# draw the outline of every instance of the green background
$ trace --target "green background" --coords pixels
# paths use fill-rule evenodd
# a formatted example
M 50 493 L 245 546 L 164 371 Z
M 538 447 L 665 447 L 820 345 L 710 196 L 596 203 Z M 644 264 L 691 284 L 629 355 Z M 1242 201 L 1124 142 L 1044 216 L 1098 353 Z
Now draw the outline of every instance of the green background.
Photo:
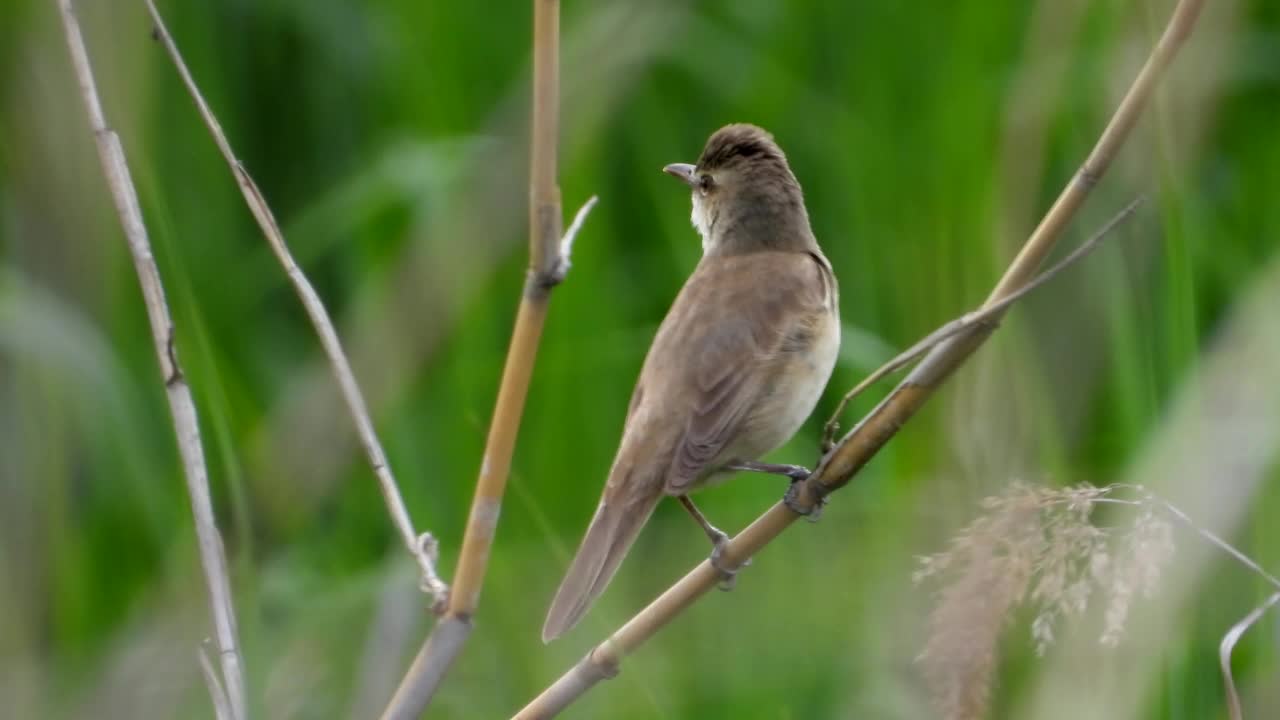
M 708 551 L 675 502 L 661 506 L 609 590 L 578 629 L 547 647 L 538 638 L 545 608 L 596 502 L 647 342 L 700 252 L 685 190 L 658 169 L 695 158 L 708 134 L 725 122 L 752 121 L 773 131 L 805 189 L 814 229 L 842 284 L 842 359 L 814 420 L 772 460 L 812 464 L 820 425 L 844 388 L 936 326 L 979 304 L 1089 148 L 1169 15 L 1171 2 L 734 2 L 567 2 L 563 9 L 561 186 L 568 216 L 592 193 L 600 196 L 551 305 L 474 635 L 436 700 L 431 717 L 507 717 Z M 1280 407 L 1277 345 L 1229 354 L 1277 331 L 1280 281 L 1280 5 L 1268 0 L 1212 2 L 1143 122 L 1066 237 L 1076 243 L 1139 193 L 1150 201 L 1101 251 L 1014 310 L 995 337 L 830 505 L 819 525 L 799 524 L 757 558 L 732 593 L 709 595 L 625 663 L 621 676 L 595 689 L 566 717 L 930 718 L 916 657 L 926 637 L 929 593 L 910 584 L 916 555 L 935 551 L 1006 483 L 1148 482 L 1274 571 L 1280 567 Z M 529 3 L 228 1 L 160 4 L 193 73 L 277 215 L 296 256 L 336 318 L 416 524 L 441 538 L 446 575 L 452 572 L 527 259 L 525 238 L 530 19 Z M 0 616 L 0 715 L 7 717 L 211 717 L 195 655 L 210 626 L 186 493 L 136 278 L 106 192 L 52 2 L 0 0 Z M 255 716 L 275 718 L 369 717 L 378 712 L 430 623 L 308 322 L 151 30 L 140 2 L 79 2 L 109 121 L 122 135 L 176 321 L 178 346 L 200 413 L 218 517 L 227 543 Z M 1202 540 L 1179 530 L 1176 580 L 1132 611 L 1159 623 L 1116 651 L 1098 647 L 1096 617 L 1060 626 L 1063 645 L 1036 659 L 1024 616 L 1007 629 L 993 717 L 1226 718 L 1216 650 L 1223 633 L 1269 594 L 1265 583 L 1216 554 L 1195 562 Z M 1274 613 L 1243 637 L 1234 665 L 1249 718 L 1280 708 L 1280 652 Z M 747 475 L 698 497 L 715 523 L 735 532 L 781 495 L 782 480 Z M 856 403 L 845 424 L 870 407 L 887 383 Z

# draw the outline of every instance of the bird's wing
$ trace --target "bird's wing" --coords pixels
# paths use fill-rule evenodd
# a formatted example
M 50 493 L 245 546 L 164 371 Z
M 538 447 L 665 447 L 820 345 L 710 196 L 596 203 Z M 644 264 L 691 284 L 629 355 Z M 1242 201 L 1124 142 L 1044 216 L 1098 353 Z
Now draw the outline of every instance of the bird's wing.
M 747 256 L 718 257 L 699 266 L 680 293 L 656 335 L 630 403 L 624 435 L 597 511 L 554 599 L 543 630 L 544 642 L 561 634 L 576 623 L 605 588 L 663 494 L 684 494 L 690 485 L 726 459 L 720 456 L 733 445 L 772 383 L 779 363 L 789 350 L 805 344 L 804 335 L 812 330 L 812 320 L 834 304 L 834 283 L 820 257 L 793 253 L 759 253 Z
M 682 318 L 682 325 L 661 338 L 675 355 L 686 360 L 683 367 L 664 362 L 667 372 L 683 376 L 671 386 L 680 392 L 671 419 L 683 429 L 675 444 L 664 488 L 667 494 L 680 495 L 726 460 L 746 428 L 762 399 L 771 391 L 796 335 L 808 332 L 815 317 L 825 309 L 827 281 L 819 261 L 809 254 L 768 252 L 721 258 L 691 279 L 690 286 L 678 302 L 694 303 L 689 311 L 678 314 L 675 306 L 670 316 Z M 666 350 L 655 345 L 654 354 Z

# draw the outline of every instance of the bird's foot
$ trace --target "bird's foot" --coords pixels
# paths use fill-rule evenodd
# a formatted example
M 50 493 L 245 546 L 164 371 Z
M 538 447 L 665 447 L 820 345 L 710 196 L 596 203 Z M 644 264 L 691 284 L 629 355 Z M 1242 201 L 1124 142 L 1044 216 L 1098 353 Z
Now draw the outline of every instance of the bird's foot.
M 723 555 L 729 540 L 727 535 L 721 532 L 717 536 L 712 538 L 714 548 L 709 559 L 711 566 L 722 576 L 717 586 L 721 590 L 726 592 L 732 590 L 736 584 L 737 575 L 742 568 L 750 564 L 749 558 L 737 568 L 729 568 L 725 566 Z
M 713 545 L 713 550 L 709 558 L 710 565 L 722 576 L 718 587 L 725 592 L 730 590 L 735 586 L 737 572 L 751 562 L 749 558 L 734 568 L 726 567 L 723 560 L 724 550 L 730 541 L 728 535 L 711 524 L 693 502 L 685 495 L 680 495 L 678 499 L 691 516 L 697 522 Z
M 804 478 L 793 478 L 791 484 L 785 494 L 783 500 L 784 505 L 792 512 L 804 516 L 807 522 L 817 523 L 827 500 L 825 493 L 821 493 L 814 504 L 806 508 L 799 503 L 799 496 Z M 807 473 L 804 477 L 808 477 Z

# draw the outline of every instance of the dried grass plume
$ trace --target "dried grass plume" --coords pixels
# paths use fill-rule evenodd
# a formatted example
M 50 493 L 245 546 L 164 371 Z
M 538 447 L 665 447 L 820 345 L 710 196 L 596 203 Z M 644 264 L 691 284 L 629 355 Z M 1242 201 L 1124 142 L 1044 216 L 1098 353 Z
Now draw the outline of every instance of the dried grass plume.
M 945 551 L 922 558 L 913 580 L 933 587 L 936 601 L 928 619 L 928 639 L 919 659 L 940 716 L 952 720 L 968 720 L 986 715 L 1002 631 L 1023 606 L 1034 610 L 1030 633 L 1038 655 L 1043 655 L 1055 640 L 1055 630 L 1063 620 L 1082 615 L 1094 598 L 1101 596 L 1106 604 L 1101 642 L 1111 647 L 1119 642 L 1135 596 L 1153 596 L 1162 572 L 1173 556 L 1172 527 L 1152 498 L 1139 488 L 1118 485 L 1047 488 L 1015 482 L 1004 493 L 981 501 L 982 515 L 959 532 Z M 1096 525 L 1093 513 L 1099 503 L 1130 505 L 1136 512 L 1130 522 L 1114 527 Z

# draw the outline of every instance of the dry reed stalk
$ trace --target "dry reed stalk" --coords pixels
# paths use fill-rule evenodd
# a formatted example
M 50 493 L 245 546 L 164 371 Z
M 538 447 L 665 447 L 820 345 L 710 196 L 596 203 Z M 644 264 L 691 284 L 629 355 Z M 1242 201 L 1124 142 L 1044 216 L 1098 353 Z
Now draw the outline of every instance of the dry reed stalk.
M 116 207 L 140 283 L 186 477 L 201 561 L 207 584 L 221 674 L 220 682 L 207 668 L 215 711 L 234 720 L 247 720 L 246 692 L 237 637 L 237 626 L 223 543 L 214 516 L 207 472 L 193 396 L 178 360 L 174 325 L 143 219 L 137 194 L 118 135 L 107 125 L 83 37 L 71 0 L 57 0 L 73 66 L 109 189 Z
M 431 593 L 437 606 L 443 605 L 448 589 L 436 571 L 437 541 L 429 532 L 418 534 L 413 525 L 369 414 L 365 400 L 332 321 L 319 296 L 290 253 L 281 230 L 257 185 L 234 153 L 218 121 L 202 95 L 153 1 L 144 0 L 154 24 L 156 35 L 167 51 L 214 141 L 231 170 L 249 208 L 273 252 L 284 269 L 317 333 L 384 499 L 388 511 L 405 547 L 418 563 L 423 591 Z
M 595 201 L 594 197 L 585 204 L 566 233 L 562 237 L 562 208 L 556 177 L 559 124 L 559 4 L 557 0 L 534 0 L 534 18 L 529 227 L 530 231 L 530 267 L 516 319 L 453 584 L 445 612 L 418 653 L 383 715 L 384 720 L 417 717 L 426 708 L 449 667 L 453 664 L 470 633 L 493 542 L 521 418 L 552 289 L 563 280 L 568 268 L 572 241 Z

